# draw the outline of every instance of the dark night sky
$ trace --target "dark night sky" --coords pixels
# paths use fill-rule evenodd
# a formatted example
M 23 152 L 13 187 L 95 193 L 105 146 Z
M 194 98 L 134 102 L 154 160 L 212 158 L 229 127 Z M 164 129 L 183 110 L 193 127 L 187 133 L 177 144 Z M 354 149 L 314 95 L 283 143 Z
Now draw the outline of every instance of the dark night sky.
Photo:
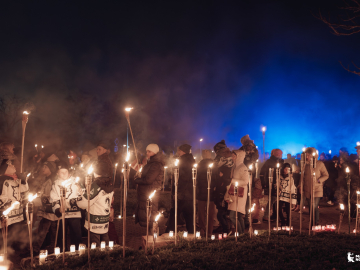
M 92 97 L 91 109 L 93 113 L 85 126 L 100 131 L 91 137 L 82 135 L 84 128 L 68 134 L 69 139 L 78 138 L 83 145 L 86 140 L 94 142 L 100 137 L 112 141 L 116 136 L 125 139 L 125 123 L 123 108 L 129 104 L 136 108 L 131 117 L 136 139 L 144 144 L 154 142 L 163 146 L 187 140 L 197 150 L 199 137 L 204 137 L 203 147 L 210 147 L 223 138 L 230 146 L 238 147 L 242 136 L 248 133 L 258 146 L 262 146 L 261 125 L 267 125 L 266 150 L 277 147 L 295 155 L 304 145 L 317 147 L 320 151 L 337 150 L 344 145 L 353 151 L 360 129 L 355 124 L 360 111 L 358 88 L 360 77 L 349 73 L 340 66 L 339 61 L 347 65 L 353 61 L 360 64 L 359 49 L 360 35 L 343 37 L 334 36 L 328 27 L 315 17 L 320 10 L 335 19 L 338 7 L 343 1 L 302 1 L 70 1 L 9 1 L 1 6 L 0 81 L 0 93 L 15 93 L 31 100 L 37 108 L 29 122 L 29 140 L 50 142 L 55 137 L 64 137 L 64 130 L 58 127 L 80 116 L 73 107 L 78 107 L 76 97 Z M 96 122 L 99 103 L 105 105 L 104 118 Z M 73 95 L 76 102 L 70 107 L 65 98 Z

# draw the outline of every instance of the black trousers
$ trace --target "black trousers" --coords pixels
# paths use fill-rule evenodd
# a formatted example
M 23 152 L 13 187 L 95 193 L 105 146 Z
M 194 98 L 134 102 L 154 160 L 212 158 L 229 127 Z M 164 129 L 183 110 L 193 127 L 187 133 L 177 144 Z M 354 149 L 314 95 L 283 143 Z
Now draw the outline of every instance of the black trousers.
M 193 222 L 193 201 L 187 200 L 178 200 L 178 211 L 177 213 L 178 217 L 182 214 L 184 218 L 186 223 L 186 227 L 189 234 L 193 234 L 194 233 Z M 165 232 L 167 233 L 170 231 L 174 231 L 175 229 L 175 208 L 170 209 L 170 215 L 168 221 L 168 225 Z
M 69 233 L 69 237 L 66 237 L 65 244 L 67 252 L 68 251 L 70 250 L 70 245 L 75 245 L 76 250 L 78 250 L 79 245 L 82 241 L 81 219 L 82 218 L 66 218 L 65 221 L 65 234 L 68 235 Z M 61 219 L 59 224 L 58 241 L 58 245 L 56 246 L 60 247 L 61 253 L 63 249 L 62 244 L 63 235 L 62 226 L 62 219 Z
M 106 242 L 106 246 L 108 246 L 109 242 L 109 238 L 108 233 L 102 234 L 98 234 L 91 232 L 90 233 L 90 243 L 93 244 L 91 243 L 96 243 L 96 247 L 100 247 L 101 246 L 101 242 L 104 241 Z

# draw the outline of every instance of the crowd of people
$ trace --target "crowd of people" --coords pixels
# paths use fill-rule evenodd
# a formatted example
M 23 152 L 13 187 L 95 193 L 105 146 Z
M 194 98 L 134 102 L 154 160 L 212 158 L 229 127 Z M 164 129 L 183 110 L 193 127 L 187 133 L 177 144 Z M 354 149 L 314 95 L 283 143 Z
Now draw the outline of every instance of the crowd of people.
M 193 198 L 193 168 L 197 163 L 196 172 L 197 225 L 202 236 L 206 234 L 206 223 L 209 236 L 215 232 L 232 234 L 237 224 L 239 234 L 244 233 L 249 223 L 249 208 L 255 208 L 252 212 L 252 224 L 256 225 L 268 220 L 274 221 L 278 214 L 282 226 L 289 225 L 289 211 L 306 211 L 300 208 L 300 201 L 302 196 L 306 206 L 310 204 L 311 196 L 314 196 L 315 212 L 314 226 L 319 223 L 319 212 L 318 205 L 321 197 L 330 205 L 347 202 L 347 177 L 351 177 L 351 214 L 355 215 L 356 195 L 359 185 L 359 163 L 357 154 L 350 154 L 343 147 L 339 152 L 339 156 L 331 156 L 323 153 L 319 155 L 315 148 L 309 147 L 303 150 L 305 159 L 302 167 L 299 154 L 295 158 L 288 154 L 286 159 L 282 159 L 283 153 L 281 149 L 273 149 L 268 159 L 259 163 L 259 152 L 253 140 L 247 135 L 241 138 L 241 148 L 231 151 L 224 140 L 217 143 L 212 150 L 203 149 L 199 162 L 194 157 L 189 144 L 180 145 L 175 154 L 166 155 L 157 144 L 149 144 L 146 148 L 146 153 L 133 155 L 129 162 L 131 168 L 129 185 L 137 191 L 137 205 L 135 213 L 135 222 L 146 228 L 147 222 L 146 203 L 151 193 L 162 190 L 166 186 L 171 190 L 172 206 L 170 210 L 165 232 L 175 231 L 174 175 L 173 170 L 177 159 L 179 172 L 177 192 L 178 204 L 177 210 L 190 234 L 194 233 Z M 96 243 L 98 247 L 101 241 L 119 243 L 114 224 L 114 211 L 112 207 L 115 185 L 124 180 L 122 166 L 114 166 L 124 162 L 124 156 L 111 154 L 110 147 L 105 143 L 99 143 L 96 148 L 79 153 L 47 147 L 36 149 L 25 160 L 22 174 L 20 160 L 14 152 L 14 143 L 4 141 L 0 146 L 0 212 L 6 211 L 14 202 L 19 202 L 8 215 L 7 222 L 9 233 L 8 245 L 24 251 L 23 256 L 27 256 L 29 240 L 25 212 L 29 194 L 37 194 L 38 198 L 34 200 L 35 225 L 33 243 L 35 256 L 42 249 L 54 250 L 53 247 L 69 250 L 71 245 L 78 247 L 89 229 L 91 243 Z M 159 210 L 160 191 L 154 193 L 149 226 L 151 231 L 154 219 Z M 62 223 L 59 219 L 65 214 L 66 245 L 62 247 Z M 260 219 L 260 198 L 268 198 L 268 204 L 265 208 L 263 219 Z M 90 194 L 86 193 L 85 180 L 92 166 Z M 60 203 L 61 187 L 66 189 L 65 204 Z M 208 167 L 211 167 L 210 197 L 208 198 Z M 280 212 L 276 208 L 277 195 L 280 199 Z M 86 220 L 90 211 L 90 229 Z M 214 230 L 214 220 L 218 221 L 219 226 Z M 251 183 L 251 203 L 248 198 Z M 303 178 L 303 189 L 299 187 Z M 6 224 L 2 220 L 1 228 Z M 350 168 L 349 174 L 344 170 Z M 312 183 L 314 174 L 316 182 Z M 290 202 L 294 207 L 290 210 Z

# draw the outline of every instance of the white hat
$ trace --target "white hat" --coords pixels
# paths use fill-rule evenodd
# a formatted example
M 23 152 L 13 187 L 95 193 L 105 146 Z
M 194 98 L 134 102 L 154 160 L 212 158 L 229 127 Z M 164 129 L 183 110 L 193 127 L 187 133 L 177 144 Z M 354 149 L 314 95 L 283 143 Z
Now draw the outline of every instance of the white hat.
M 159 152 L 159 146 L 156 144 L 149 144 L 146 148 L 146 150 L 148 150 L 156 154 Z

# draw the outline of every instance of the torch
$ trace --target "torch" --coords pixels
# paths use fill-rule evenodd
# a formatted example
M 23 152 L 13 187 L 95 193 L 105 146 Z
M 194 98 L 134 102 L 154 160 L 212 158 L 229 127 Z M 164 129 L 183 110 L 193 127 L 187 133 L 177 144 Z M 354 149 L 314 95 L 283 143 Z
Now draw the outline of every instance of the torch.
M 154 190 L 153 193 L 152 192 L 147 200 L 147 209 L 146 207 L 147 213 L 147 232 L 146 241 L 145 254 L 147 253 L 148 247 L 148 242 L 149 226 L 150 210 L 152 206 L 151 204 L 152 198 L 155 194 L 156 190 Z
M 249 166 L 249 171 L 248 169 L 249 175 L 249 205 L 251 205 L 252 193 L 252 172 L 253 166 L 251 163 Z M 252 212 L 254 209 L 254 207 L 251 207 L 249 215 L 249 231 L 250 239 L 252 236 Z
M 194 235 L 196 235 L 196 186 L 197 182 L 196 183 L 197 171 L 197 164 L 194 164 L 193 168 L 192 169 L 193 188 L 193 215 L 194 231 Z M 196 236 L 194 237 L 194 241 L 196 241 Z
M 66 236 L 65 231 L 66 233 L 65 226 L 65 206 L 66 190 L 66 186 L 69 184 L 70 180 L 69 178 L 68 180 L 64 181 L 60 187 L 60 206 L 62 210 L 62 222 L 63 240 L 63 265 L 65 262 L 65 252 L 66 248 L 65 243 Z M 88 197 L 88 199 L 90 203 L 90 199 Z M 89 228 L 90 230 L 90 225 Z M 89 193 L 88 194 L 89 196 Z
M 237 243 L 238 231 L 238 182 L 235 183 L 234 191 L 236 203 L 236 223 L 235 227 L 236 225 L 235 232 L 235 240 Z
M 206 241 L 208 240 L 208 236 L 209 218 L 209 214 L 210 200 L 210 196 L 211 176 L 213 163 L 210 163 L 207 170 L 207 178 L 208 186 L 207 191 L 208 189 L 207 200 L 207 207 L 206 224 Z
M 289 222 L 290 231 L 289 229 L 289 235 L 291 235 L 292 215 L 292 210 L 291 212 L 292 206 L 292 168 L 289 168 L 289 179 L 290 191 L 289 202 L 290 206 L 289 217 L 288 216 Z
M 159 213 L 156 217 L 154 222 L 153 223 L 153 247 L 152 254 L 154 254 L 154 249 L 156 240 L 158 235 L 159 235 L 159 231 L 158 220 L 160 217 L 161 213 Z
M 178 209 L 177 205 L 178 203 L 177 199 L 178 187 L 179 171 L 179 167 L 178 166 L 179 160 L 177 159 L 176 158 L 174 172 L 175 190 L 175 245 L 177 245 L 177 215 Z
M 114 172 L 114 176 L 113 185 L 115 185 L 116 172 L 117 170 L 118 163 L 116 163 L 115 166 Z
M 23 111 L 22 124 L 22 143 L 21 158 L 21 162 L 20 171 L 22 174 L 23 170 L 23 163 L 24 147 L 25 132 L 27 121 L 28 123 L 28 118 L 29 112 L 27 111 Z
M 128 178 L 130 170 L 128 162 L 130 157 L 130 152 L 127 152 L 127 154 L 124 166 L 124 183 L 123 188 L 124 186 L 123 193 L 123 258 L 125 258 L 125 254 L 126 236 L 126 212 L 127 194 L 127 188 Z
M 7 244 L 8 226 L 8 214 L 16 207 L 14 206 L 21 204 L 17 201 L 14 201 L 9 208 L 4 211 L 2 217 L 1 216 L 2 228 L 2 233 L 4 244 L 4 261 L 7 260 Z
M 129 108 L 125 108 L 125 114 L 131 134 L 134 147 L 134 151 L 135 157 L 137 161 L 137 164 L 140 165 L 139 161 L 138 160 L 136 147 L 134 139 L 132 130 L 130 122 L 129 114 L 130 112 L 133 108 L 127 107 Z
M 88 262 L 90 263 L 91 258 L 90 255 L 90 189 L 91 185 L 93 168 L 92 165 L 91 165 L 88 170 L 88 173 L 86 177 L 85 178 L 86 189 L 87 193 L 88 205 L 88 211 L 87 215 L 88 225 Z
M 303 151 L 301 154 L 301 170 L 300 187 L 300 197 L 301 195 L 300 204 L 300 233 L 302 233 L 302 222 L 303 204 L 303 187 L 304 177 L 306 161 L 305 148 L 303 148 L 302 151 Z
M 349 235 L 350 233 L 350 228 L 351 216 L 350 207 L 351 209 L 350 204 L 350 187 L 351 179 L 349 174 L 350 172 L 349 167 L 347 167 L 346 170 L 347 187 L 348 191 L 348 213 L 349 229 Z
M 165 166 L 164 167 L 164 174 L 163 187 L 163 191 L 165 191 L 165 187 L 166 173 L 166 169 L 169 167 Z
M 32 238 L 32 234 L 33 216 L 33 202 L 32 202 L 37 196 L 37 194 L 34 195 L 30 194 L 29 193 L 28 202 L 26 206 L 26 212 L 28 224 L 29 236 L 30 248 L 31 260 L 31 264 L 33 267 L 33 251 Z M 30 175 L 29 173 L 28 176 Z
M 339 222 L 338 235 L 340 232 L 340 230 L 344 214 L 344 209 L 345 211 L 344 204 L 340 204 L 340 218 Z
M 314 169 L 316 168 L 316 165 L 315 152 L 313 152 L 312 155 L 310 162 L 310 169 L 312 177 L 311 186 L 311 195 L 310 210 L 309 229 L 309 236 L 311 233 L 311 228 L 313 222 L 315 225 L 315 201 L 314 197 L 315 193 L 315 185 L 316 177 Z
M 271 196 L 273 181 L 273 176 L 274 168 L 269 168 L 269 197 L 268 195 L 269 199 L 269 211 L 268 213 L 269 217 L 268 218 L 269 236 L 270 238 L 271 228 L 270 216 L 271 212 Z
M 280 177 L 280 165 L 281 164 L 277 163 L 276 174 L 276 181 L 277 191 L 276 189 L 277 197 L 277 221 L 276 219 L 277 229 L 279 226 L 278 227 L 279 220 L 279 193 L 280 185 L 279 187 Z
M 360 206 L 359 203 L 359 198 L 360 192 L 358 189 L 356 193 L 357 194 L 357 198 L 356 211 L 356 220 L 355 231 L 355 235 L 357 234 L 358 222 L 358 214 Z
M 266 127 L 262 127 L 263 141 L 263 157 L 265 163 L 265 137 Z

